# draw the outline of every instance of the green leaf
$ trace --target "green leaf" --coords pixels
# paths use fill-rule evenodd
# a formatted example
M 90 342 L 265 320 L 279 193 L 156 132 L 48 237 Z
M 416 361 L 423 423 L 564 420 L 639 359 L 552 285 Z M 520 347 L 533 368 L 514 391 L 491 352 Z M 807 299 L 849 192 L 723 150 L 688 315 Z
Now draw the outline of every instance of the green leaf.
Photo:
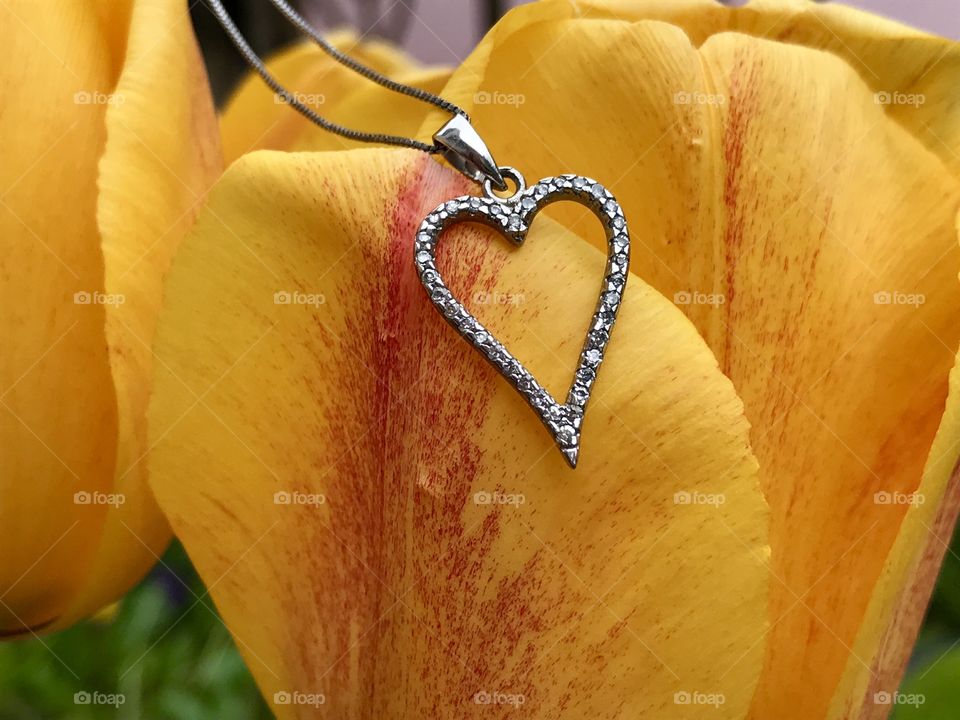
M 891 717 L 897 720 L 956 720 L 960 706 L 960 646 L 955 644 L 910 673 L 902 685 L 899 692 L 893 699 L 894 710 Z

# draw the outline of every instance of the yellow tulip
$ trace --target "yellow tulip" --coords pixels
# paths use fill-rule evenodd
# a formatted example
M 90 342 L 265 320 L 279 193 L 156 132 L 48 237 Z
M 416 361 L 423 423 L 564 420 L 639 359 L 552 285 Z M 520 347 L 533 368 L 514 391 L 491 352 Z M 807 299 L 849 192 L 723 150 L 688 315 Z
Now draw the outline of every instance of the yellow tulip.
M 520 397 L 446 325 L 425 296 L 411 263 L 414 228 L 436 203 L 472 189 L 456 174 L 415 151 L 353 147 L 274 111 L 252 126 L 240 114 L 262 90 L 244 87 L 221 124 L 233 159 L 253 146 L 275 150 L 241 156 L 225 174 L 173 266 L 159 329 L 151 419 L 151 484 L 207 584 L 278 718 L 468 718 L 503 712 L 530 718 L 717 717 L 798 719 L 884 716 L 875 694 L 896 689 L 960 504 L 952 474 L 960 452 L 957 210 L 960 205 L 960 118 L 953 100 L 960 77 L 960 49 L 950 43 L 844 7 L 758 0 L 740 9 L 709 2 L 603 2 L 556 0 L 521 7 L 506 17 L 442 86 L 442 95 L 466 109 L 499 160 L 519 167 L 531 179 L 571 171 L 598 178 L 616 194 L 630 223 L 634 245 L 632 276 L 585 425 L 579 469 L 570 471 Z M 593 304 L 604 257 L 581 214 L 562 209 L 537 223 L 520 252 L 487 230 L 459 225 L 444 242 L 440 260 L 453 288 L 556 395 L 566 387 Z M 394 118 L 426 140 L 444 118 L 379 89 L 358 87 L 326 101 L 321 111 L 365 129 L 395 132 Z M 321 94 L 329 65 L 312 49 L 285 54 L 296 90 Z M 271 137 L 274 121 L 298 128 Z
M 152 362 L 150 346 L 160 303 L 162 275 L 222 164 L 215 116 L 185 3 L 164 1 L 40 3 L 14 0 L 0 6 L 0 41 L 9 59 L 0 77 L 3 94 L 0 133 L 7 140 L 0 172 L 0 235 L 3 239 L 3 329 L 6 339 L 0 373 L 0 526 L 4 540 L 0 564 L 0 634 L 14 636 L 61 628 L 108 605 L 139 579 L 170 540 L 170 530 L 145 484 L 146 412 Z

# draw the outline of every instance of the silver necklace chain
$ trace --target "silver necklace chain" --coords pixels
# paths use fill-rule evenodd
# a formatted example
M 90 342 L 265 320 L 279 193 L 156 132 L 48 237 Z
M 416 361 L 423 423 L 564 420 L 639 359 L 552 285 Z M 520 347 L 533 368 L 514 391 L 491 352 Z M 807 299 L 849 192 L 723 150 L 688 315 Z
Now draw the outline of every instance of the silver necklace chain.
M 447 149 L 441 143 L 427 144 L 408 137 L 380 133 L 366 132 L 348 128 L 324 118 L 311 108 L 298 100 L 296 96 L 285 88 L 270 72 L 263 61 L 251 47 L 232 19 L 220 0 L 206 0 L 212 12 L 246 62 L 284 101 L 311 121 L 325 130 L 350 139 L 363 142 L 394 145 L 416 149 L 429 153 L 446 153 Z M 431 104 L 469 122 L 469 117 L 460 107 L 428 91 L 391 80 L 380 73 L 345 54 L 330 44 L 285 0 L 269 0 L 280 13 L 299 30 L 313 39 L 320 48 L 339 63 L 388 89 Z

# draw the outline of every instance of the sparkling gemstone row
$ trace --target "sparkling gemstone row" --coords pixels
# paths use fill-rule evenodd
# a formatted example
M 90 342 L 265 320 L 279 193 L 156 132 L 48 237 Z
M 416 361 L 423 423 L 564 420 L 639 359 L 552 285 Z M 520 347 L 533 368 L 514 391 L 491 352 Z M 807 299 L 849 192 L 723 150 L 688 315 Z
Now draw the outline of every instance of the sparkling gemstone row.
M 630 242 L 622 209 L 607 189 L 589 178 L 575 175 L 564 175 L 542 180 L 510 199 L 490 197 L 462 196 L 441 204 L 423 220 L 416 236 L 414 258 L 422 282 L 432 301 L 455 329 L 491 362 L 525 398 L 551 432 L 559 447 L 575 465 L 584 413 L 623 296 L 629 265 Z M 590 208 L 603 222 L 608 242 L 608 259 L 599 300 L 581 354 L 579 364 L 565 403 L 560 405 L 536 380 L 528 370 L 450 293 L 435 265 L 435 250 L 442 231 L 454 222 L 471 221 L 482 222 L 496 228 L 518 246 L 522 243 L 535 215 L 548 204 L 563 200 L 574 200 Z

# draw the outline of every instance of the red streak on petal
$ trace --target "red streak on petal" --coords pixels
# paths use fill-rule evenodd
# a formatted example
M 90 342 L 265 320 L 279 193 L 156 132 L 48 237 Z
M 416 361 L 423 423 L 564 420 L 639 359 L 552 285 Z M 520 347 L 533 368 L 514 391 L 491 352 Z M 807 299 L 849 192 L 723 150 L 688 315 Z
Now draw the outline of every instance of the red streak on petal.
M 347 314 L 346 331 L 338 336 L 319 326 L 318 334 L 339 349 L 337 367 L 321 369 L 338 379 L 336 389 L 316 387 L 325 417 L 324 445 L 332 449 L 333 464 L 315 468 L 327 493 L 326 514 L 304 521 L 303 567 L 314 567 L 312 608 L 290 607 L 293 615 L 314 615 L 303 626 L 323 628 L 323 634 L 290 639 L 301 659 L 290 665 L 307 669 L 303 687 L 326 687 L 365 698 L 367 718 L 386 714 L 405 675 L 403 659 L 421 666 L 423 688 L 434 687 L 417 702 L 449 708 L 450 693 L 484 687 L 484 678 L 501 677 L 506 663 L 534 650 L 517 646 L 543 625 L 542 611 L 533 610 L 538 594 L 538 555 L 529 561 L 529 570 L 495 582 L 490 548 L 502 529 L 504 511 L 495 508 L 472 527 L 465 527 L 464 516 L 489 449 L 479 442 L 492 390 L 502 379 L 444 320 L 425 293 L 413 265 L 413 239 L 421 220 L 441 202 L 468 191 L 467 184 L 426 156 L 412 165 L 396 202 L 383 213 L 389 222 L 385 244 L 378 236 L 382 229 L 370 228 L 370 237 L 358 237 L 356 250 L 341 261 L 352 267 L 347 289 L 335 302 Z M 437 255 L 449 286 L 470 305 L 469 294 L 494 288 L 504 254 L 490 252 L 491 243 L 503 241 L 487 230 L 464 224 L 448 230 Z

